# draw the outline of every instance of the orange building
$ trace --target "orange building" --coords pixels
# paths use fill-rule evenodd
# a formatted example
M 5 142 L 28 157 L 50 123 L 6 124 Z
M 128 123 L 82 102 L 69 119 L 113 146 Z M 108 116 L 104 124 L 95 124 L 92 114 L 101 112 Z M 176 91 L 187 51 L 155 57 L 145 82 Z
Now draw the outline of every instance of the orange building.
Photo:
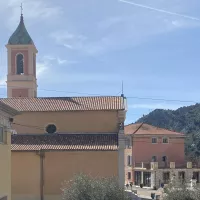
M 147 187 L 151 187 L 158 186 L 162 183 L 168 183 L 174 173 L 177 177 L 185 179 L 189 182 L 193 175 L 194 175 L 199 183 L 199 168 L 192 168 L 192 162 L 185 162 L 185 157 L 184 146 L 185 136 L 184 134 L 156 127 L 146 124 L 132 124 L 125 126 L 125 133 L 127 142 L 125 152 L 125 183 L 132 182 L 136 185 L 142 184 Z
M 6 46 L 8 51 L 8 69 L 7 84 L 8 98 L 0 99 L 0 101 L 20 112 L 20 114 L 14 118 L 13 126 L 18 133 L 12 136 L 12 194 L 13 200 L 26 200 L 30 199 L 39 200 L 61 199 L 61 187 L 63 182 L 71 180 L 74 174 L 81 172 L 95 176 L 107 177 L 116 176 L 119 178 L 119 185 L 124 186 L 124 151 L 125 145 L 124 128 L 124 124 L 126 113 L 126 99 L 122 96 L 72 97 L 45 97 L 41 98 L 37 97 L 36 58 L 37 49 L 33 41 L 25 28 L 23 16 L 21 14 L 20 24 L 10 38 Z

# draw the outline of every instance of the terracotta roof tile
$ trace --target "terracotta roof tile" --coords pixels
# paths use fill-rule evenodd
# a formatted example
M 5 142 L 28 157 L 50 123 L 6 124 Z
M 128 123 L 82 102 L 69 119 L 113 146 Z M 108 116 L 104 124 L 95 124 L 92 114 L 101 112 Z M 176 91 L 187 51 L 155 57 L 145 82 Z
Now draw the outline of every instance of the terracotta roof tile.
M 52 97 L 30 98 L 1 98 L 0 101 L 15 109 L 19 111 L 70 111 L 91 110 L 121 110 L 125 109 L 123 101 L 123 97 L 107 96 L 99 96 L 95 97 Z
M 114 151 L 118 149 L 118 135 L 116 134 L 52 134 L 54 135 L 43 134 L 27 135 L 29 134 L 21 135 L 23 134 L 18 134 L 16 135 L 12 135 L 12 143 L 11 147 L 12 151 L 28 151 L 49 150 L 63 150 L 74 151 L 72 150 L 81 151 L 91 151 L 89 150 L 98 151 Z
M 142 127 L 137 131 L 134 135 L 171 135 L 184 136 L 184 134 L 182 133 L 177 132 L 161 128 L 156 127 L 148 124 L 144 124 L 141 126 L 141 124 L 142 123 L 137 123 L 135 124 L 130 124 L 126 126 L 125 127 L 125 133 L 126 135 L 133 134 L 140 126 Z

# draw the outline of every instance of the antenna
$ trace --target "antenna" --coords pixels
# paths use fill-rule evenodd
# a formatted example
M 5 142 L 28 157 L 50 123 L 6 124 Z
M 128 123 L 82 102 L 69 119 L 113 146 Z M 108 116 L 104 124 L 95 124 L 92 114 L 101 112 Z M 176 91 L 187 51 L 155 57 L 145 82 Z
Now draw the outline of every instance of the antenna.
M 124 97 L 124 85 L 122 80 L 122 91 L 121 96 Z
M 20 5 L 21 11 L 21 17 L 23 14 L 23 4 L 21 2 L 21 7 Z

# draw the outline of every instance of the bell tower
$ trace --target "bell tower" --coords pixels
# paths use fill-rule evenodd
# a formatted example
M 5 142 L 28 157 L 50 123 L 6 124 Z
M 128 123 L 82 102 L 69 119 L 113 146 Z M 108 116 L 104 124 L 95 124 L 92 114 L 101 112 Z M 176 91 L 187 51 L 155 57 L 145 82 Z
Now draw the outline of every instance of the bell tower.
M 21 14 L 20 21 L 19 25 L 15 31 L 11 36 L 6 46 L 7 50 L 8 67 L 7 82 L 7 96 L 8 98 L 17 97 L 25 97 L 32 98 L 37 97 L 37 90 L 36 67 L 36 55 L 38 51 L 37 50 L 32 39 L 31 38 L 27 30 L 26 29 L 24 22 L 23 14 Z

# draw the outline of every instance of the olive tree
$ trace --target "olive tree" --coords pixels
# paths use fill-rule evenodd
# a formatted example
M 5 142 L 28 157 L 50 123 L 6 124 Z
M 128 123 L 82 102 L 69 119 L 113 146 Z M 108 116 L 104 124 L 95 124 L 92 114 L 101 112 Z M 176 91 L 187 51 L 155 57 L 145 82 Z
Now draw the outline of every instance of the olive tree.
M 198 187 L 194 187 L 192 188 L 188 185 L 182 182 L 174 182 L 172 183 L 171 183 L 165 188 L 164 189 L 165 194 L 163 198 L 163 200 L 199 200 L 200 198 L 200 189 Z
M 79 174 L 74 176 L 74 178 L 70 181 L 66 182 L 66 180 L 63 184 L 62 189 L 62 194 L 63 200 L 131 200 L 131 199 L 124 190 L 124 188 L 120 188 L 118 184 L 118 182 L 116 178 L 93 178 L 84 174 Z

